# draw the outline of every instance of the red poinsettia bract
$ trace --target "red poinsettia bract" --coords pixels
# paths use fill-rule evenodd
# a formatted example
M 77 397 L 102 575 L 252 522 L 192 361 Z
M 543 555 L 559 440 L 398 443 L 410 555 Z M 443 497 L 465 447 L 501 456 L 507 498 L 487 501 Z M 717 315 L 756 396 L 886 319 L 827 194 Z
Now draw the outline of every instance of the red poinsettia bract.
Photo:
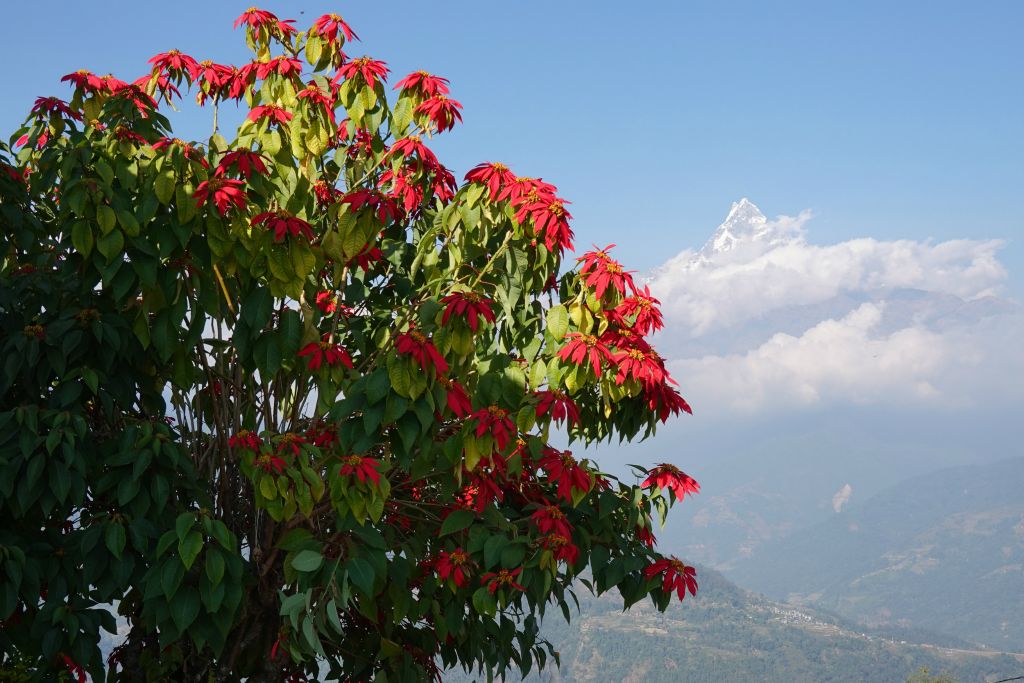
M 602 360 L 611 363 L 614 359 L 612 353 L 596 336 L 574 332 L 567 335 L 568 343 L 558 351 L 558 355 L 561 360 L 580 366 L 589 363 L 594 372 L 595 376 L 600 377 Z
M 449 91 L 448 85 L 450 80 L 437 76 L 421 70 L 410 74 L 395 84 L 394 89 L 401 89 L 416 92 L 424 98 L 430 98 L 440 95 L 447 95 Z
M 543 456 L 539 462 L 540 467 L 546 472 L 549 479 L 557 483 L 557 496 L 572 503 L 574 491 L 588 492 L 592 484 L 590 474 L 586 468 L 579 464 L 570 451 L 560 451 L 549 447 L 543 452 Z
M 192 196 L 198 204 L 202 205 L 212 198 L 220 215 L 226 215 L 228 208 L 233 206 L 240 210 L 244 209 L 246 205 L 246 194 L 244 189 L 245 185 L 243 181 L 234 179 L 229 179 L 215 176 L 199 184 Z
M 476 421 L 474 435 L 479 438 L 486 434 L 491 436 L 500 451 L 504 451 L 516 432 L 515 426 L 509 415 L 508 411 L 497 406 L 492 405 L 475 412 L 468 417 L 470 421 Z
M 640 348 L 630 348 L 614 354 L 613 359 L 617 366 L 616 383 L 621 384 L 630 378 L 635 379 L 648 386 L 662 383 L 666 377 L 663 361 L 654 350 L 644 350 Z
M 385 82 L 390 71 L 385 62 L 373 59 L 368 55 L 352 60 L 341 66 L 331 83 L 338 84 L 342 79 L 351 80 L 358 75 L 368 87 L 373 88 L 376 84 L 378 79 Z
M 259 451 L 263 444 L 262 439 L 256 434 L 248 430 L 243 429 L 238 432 L 229 438 L 229 446 L 234 449 L 243 450 L 249 450 L 255 452 Z
M 379 469 L 382 463 L 378 460 L 372 457 L 355 455 L 351 455 L 341 459 L 342 465 L 339 471 L 340 476 L 354 476 L 361 482 L 365 484 L 368 481 L 375 485 L 379 485 L 380 479 L 380 473 Z
M 536 409 L 536 417 L 540 418 L 545 415 L 549 415 L 551 419 L 557 422 L 568 421 L 569 426 L 579 424 L 580 420 L 578 409 L 574 401 L 566 393 L 555 390 L 544 390 L 535 393 L 538 398 Z
M 670 490 L 676 499 L 680 501 L 688 494 L 697 494 L 701 490 L 697 481 L 683 472 L 677 467 L 668 463 L 663 463 L 651 470 L 648 476 L 641 484 L 641 488 L 656 488 Z
M 484 574 L 481 578 L 481 583 L 486 584 L 489 592 L 493 594 L 500 588 L 514 588 L 521 591 L 526 591 L 524 587 L 514 580 L 521 572 L 523 568 L 518 568 L 513 570 L 506 569 L 502 569 L 497 572 L 491 572 Z
M 464 387 L 457 382 L 441 376 L 439 380 L 446 389 L 446 403 L 448 407 L 456 417 L 462 418 L 468 416 L 472 409 L 471 401 Z
M 289 121 L 293 118 L 293 114 L 277 105 L 260 105 L 253 108 L 246 117 L 251 121 L 257 123 L 265 119 L 272 123 L 275 123 L 285 128 Z
M 353 364 L 351 358 L 345 349 L 338 344 L 326 340 L 318 342 L 311 342 L 296 354 L 307 359 L 307 366 L 310 371 L 317 371 L 325 364 L 331 368 L 341 365 L 349 369 L 353 369 Z
M 339 29 L 344 36 L 345 41 L 351 42 L 358 39 L 357 35 L 345 21 L 338 15 L 333 13 L 323 15 L 314 22 L 312 29 L 315 34 L 329 43 L 336 42 Z
M 37 97 L 30 112 L 40 118 L 45 114 L 55 115 L 56 114 L 69 119 L 73 119 L 81 122 L 83 118 L 82 114 L 70 108 L 67 102 L 55 97 Z
M 257 172 L 266 176 L 269 172 L 261 154 L 247 150 L 235 150 L 226 153 L 218 164 L 214 171 L 214 176 L 223 176 L 233 167 L 237 169 L 240 175 L 248 179 Z
M 461 112 L 457 111 L 463 107 L 459 102 L 444 95 L 437 95 L 426 100 L 415 109 L 413 113 L 426 115 L 439 133 L 453 128 L 456 121 L 462 122 Z
M 460 547 L 452 551 L 441 551 L 434 563 L 434 567 L 440 580 L 446 581 L 450 578 L 459 589 L 467 585 L 468 574 L 472 566 L 469 554 Z
M 274 242 L 281 243 L 288 236 L 305 238 L 311 242 L 315 240 L 315 235 L 310 224 L 306 221 L 282 211 L 260 213 L 252 219 L 252 225 L 261 225 L 273 233 Z
M 469 171 L 464 178 L 469 182 L 481 183 L 487 187 L 492 201 L 496 201 L 502 190 L 516 182 L 517 177 L 502 163 L 485 162 L 478 165 Z
M 490 323 L 494 323 L 496 318 L 493 308 L 493 302 L 486 298 L 474 292 L 454 292 L 441 299 L 441 303 L 446 305 L 442 318 L 442 325 L 447 325 L 450 318 L 454 315 L 464 318 L 472 331 L 477 332 L 481 318 Z
M 571 542 L 571 537 L 557 532 L 544 535 L 540 539 L 540 544 L 542 548 L 551 552 L 555 560 L 560 561 L 564 561 L 570 564 L 574 564 L 579 556 L 579 549 Z
M 684 600 L 686 592 L 689 591 L 691 596 L 695 596 L 698 588 L 695 568 L 687 566 L 679 559 L 674 556 L 657 560 L 644 569 L 644 577 L 649 580 L 660 574 L 664 573 L 662 589 L 666 593 L 674 590 L 680 601 Z
M 449 367 L 444 358 L 430 340 L 418 330 L 412 330 L 408 332 L 399 334 L 396 338 L 395 347 L 398 353 L 412 357 L 424 371 L 432 370 L 439 376 L 448 372 Z
M 679 415 L 682 411 L 692 415 L 692 409 L 684 398 L 666 382 L 650 387 L 646 387 L 644 396 L 650 409 L 657 412 L 659 420 L 664 422 L 672 415 Z
M 609 286 L 613 288 L 621 295 L 625 294 L 627 286 L 633 291 L 634 287 L 631 275 L 623 269 L 622 265 L 610 257 L 607 252 L 616 245 L 612 244 L 604 248 L 586 253 L 577 260 L 582 263 L 579 273 L 584 277 L 586 285 L 595 289 L 595 293 L 598 299 L 602 299 Z
M 543 534 L 557 533 L 567 537 L 571 537 L 572 531 L 565 514 L 560 508 L 553 504 L 549 504 L 540 508 L 533 513 L 530 518 L 537 527 L 538 531 Z
M 615 310 L 615 314 L 623 318 L 636 316 L 633 325 L 633 330 L 642 335 L 646 335 L 661 329 L 664 325 L 662 314 L 659 308 L 660 301 L 651 295 L 649 287 L 645 285 L 642 291 L 634 287 L 634 295 L 625 298 Z

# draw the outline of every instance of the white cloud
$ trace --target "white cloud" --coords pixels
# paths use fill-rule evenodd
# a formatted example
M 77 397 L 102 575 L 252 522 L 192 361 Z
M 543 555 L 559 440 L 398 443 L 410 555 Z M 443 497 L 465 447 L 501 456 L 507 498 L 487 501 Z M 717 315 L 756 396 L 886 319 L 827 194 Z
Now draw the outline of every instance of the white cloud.
M 649 284 L 662 303 L 667 325 L 657 340 L 691 404 L 706 415 L 722 417 L 824 405 L 928 405 L 945 408 L 979 405 L 993 398 L 1024 399 L 1015 379 L 1024 368 L 1023 317 L 1017 305 L 995 298 L 1007 273 L 997 259 L 1000 241 L 954 240 L 940 243 L 857 239 L 827 246 L 808 245 L 803 232 L 810 213 L 768 221 L 749 202 L 742 223 L 734 219 L 738 205 L 702 251 L 685 251 L 656 271 Z M 716 251 L 715 245 L 728 243 L 728 248 Z
M 849 502 L 852 494 L 852 488 L 850 484 L 846 483 L 835 493 L 832 499 L 832 504 L 833 510 L 837 513 L 841 512 L 842 508 Z
M 906 240 L 890 241 L 862 238 L 828 246 L 810 245 L 798 232 L 796 237 L 758 253 L 749 247 L 702 260 L 694 251 L 684 251 L 656 271 L 650 281 L 651 290 L 663 303 L 664 312 L 673 319 L 678 333 L 696 336 L 751 320 L 781 307 L 806 305 L 825 301 L 845 292 L 875 292 L 894 289 L 917 289 L 952 295 L 969 300 L 998 294 L 1007 273 L 996 257 L 1003 244 L 1000 240 L 952 240 L 936 244 Z M 811 215 L 807 211 L 796 218 L 782 217 L 770 223 L 787 233 L 802 228 Z

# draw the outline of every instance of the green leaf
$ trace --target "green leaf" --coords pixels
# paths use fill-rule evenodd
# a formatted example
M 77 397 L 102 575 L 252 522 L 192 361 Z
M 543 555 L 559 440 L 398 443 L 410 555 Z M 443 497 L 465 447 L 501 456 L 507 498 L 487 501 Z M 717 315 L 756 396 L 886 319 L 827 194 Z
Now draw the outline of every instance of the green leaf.
M 175 529 L 179 542 L 184 540 L 185 536 L 192 527 L 195 519 L 193 512 L 189 511 L 178 515 L 175 522 Z
M 189 532 L 185 539 L 179 542 L 178 549 L 181 560 L 185 570 L 189 570 L 201 551 L 203 546 L 203 539 L 201 534 L 197 531 L 193 531 Z
M 101 236 L 97 241 L 96 246 L 99 252 L 109 261 L 120 255 L 123 249 L 124 243 L 123 234 L 119 231 L 114 231 Z
M 176 628 L 182 633 L 193 623 L 198 615 L 200 607 L 200 596 L 193 586 L 185 586 L 177 592 L 174 599 L 169 602 L 171 618 Z
M 109 205 L 101 205 L 97 207 L 96 219 L 102 234 L 106 235 L 112 231 L 116 225 L 117 220 L 115 212 Z
M 119 523 L 110 523 L 105 526 L 104 533 L 104 539 L 106 546 L 110 552 L 116 559 L 120 560 L 126 544 L 126 536 L 124 526 Z
M 353 557 L 347 564 L 347 570 L 354 584 L 366 595 L 371 597 L 373 596 L 374 572 L 372 565 L 364 559 L 357 557 Z
M 490 593 L 486 587 L 481 587 L 474 592 L 472 599 L 473 605 L 478 613 L 489 616 L 493 616 L 496 612 L 496 602 L 493 594 Z
M 546 318 L 548 330 L 555 339 L 560 341 L 566 334 L 568 330 L 569 318 L 567 310 L 563 305 L 559 304 L 548 310 Z
M 468 510 L 455 510 L 448 515 L 442 524 L 439 532 L 439 536 L 445 536 L 465 529 L 471 525 L 476 518 L 475 512 Z
M 271 476 L 265 476 L 260 480 L 259 487 L 259 492 L 267 501 L 274 500 L 277 496 L 277 488 L 273 479 Z
M 116 214 L 118 222 L 122 227 L 125 233 L 130 236 L 137 236 L 141 230 L 138 222 L 134 215 L 125 210 L 118 210 Z
M 307 40 L 305 53 L 306 55 L 306 59 L 310 64 L 315 65 L 318 63 L 322 54 L 323 44 L 322 40 L 317 35 L 311 35 Z
M 165 204 L 169 203 L 175 192 L 176 180 L 173 171 L 168 169 L 159 174 L 154 181 L 154 190 L 157 197 L 161 204 Z
M 216 549 L 215 545 L 206 550 L 205 566 L 206 574 L 212 586 L 217 586 L 222 580 L 225 570 L 225 562 L 223 556 L 220 551 Z
M 88 222 L 84 221 L 77 221 L 73 224 L 71 234 L 72 244 L 76 250 L 85 257 L 88 257 L 92 250 L 94 245 L 94 238 L 92 229 Z
M 311 572 L 315 571 L 321 567 L 323 563 L 323 557 L 321 553 L 317 551 L 308 549 L 300 552 L 293 558 L 291 564 L 297 570 L 303 572 Z

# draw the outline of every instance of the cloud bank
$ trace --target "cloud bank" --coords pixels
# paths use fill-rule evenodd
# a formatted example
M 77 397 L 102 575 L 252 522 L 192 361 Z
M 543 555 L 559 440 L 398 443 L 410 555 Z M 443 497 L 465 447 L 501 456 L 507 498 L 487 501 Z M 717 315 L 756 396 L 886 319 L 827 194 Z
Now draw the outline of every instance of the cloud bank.
M 1024 325 L 1019 305 L 997 298 L 1007 274 L 997 257 L 1001 242 L 994 240 L 954 240 L 938 243 L 864 238 L 823 246 L 808 243 L 805 228 L 812 214 L 768 220 L 747 200 L 734 205 L 730 214 L 701 251 L 686 250 L 656 270 L 648 280 L 653 293 L 662 301 L 667 325 L 658 340 L 692 404 L 719 414 L 748 414 L 805 406 L 836 405 L 926 405 L 949 408 L 976 405 L 993 397 L 1021 401 L 1021 392 L 1009 371 L 1024 370 L 1024 351 L 1020 350 Z

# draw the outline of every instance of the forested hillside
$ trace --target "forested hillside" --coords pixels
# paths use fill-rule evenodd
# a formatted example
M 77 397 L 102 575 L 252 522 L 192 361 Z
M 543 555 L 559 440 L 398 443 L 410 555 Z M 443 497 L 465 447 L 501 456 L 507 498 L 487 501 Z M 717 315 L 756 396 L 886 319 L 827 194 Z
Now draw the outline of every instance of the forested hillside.
M 861 632 L 844 620 L 810 609 L 802 609 L 770 601 L 740 589 L 713 570 L 699 568 L 701 586 L 697 597 L 660 614 L 647 604 L 638 604 L 625 614 L 617 597 L 592 598 L 585 591 L 580 594 L 582 613 L 567 627 L 558 613 L 549 613 L 542 630 L 561 652 L 562 668 L 528 676 L 528 681 L 665 682 L 721 683 L 725 681 L 748 681 L 788 683 L 898 683 L 924 665 L 934 672 L 946 671 L 962 682 L 990 681 L 1024 672 L 1024 657 L 980 653 L 900 642 L 900 636 L 886 636 L 879 632 Z M 459 672 L 452 672 L 444 679 L 461 682 L 481 679 Z M 518 674 L 507 680 L 518 681 Z

